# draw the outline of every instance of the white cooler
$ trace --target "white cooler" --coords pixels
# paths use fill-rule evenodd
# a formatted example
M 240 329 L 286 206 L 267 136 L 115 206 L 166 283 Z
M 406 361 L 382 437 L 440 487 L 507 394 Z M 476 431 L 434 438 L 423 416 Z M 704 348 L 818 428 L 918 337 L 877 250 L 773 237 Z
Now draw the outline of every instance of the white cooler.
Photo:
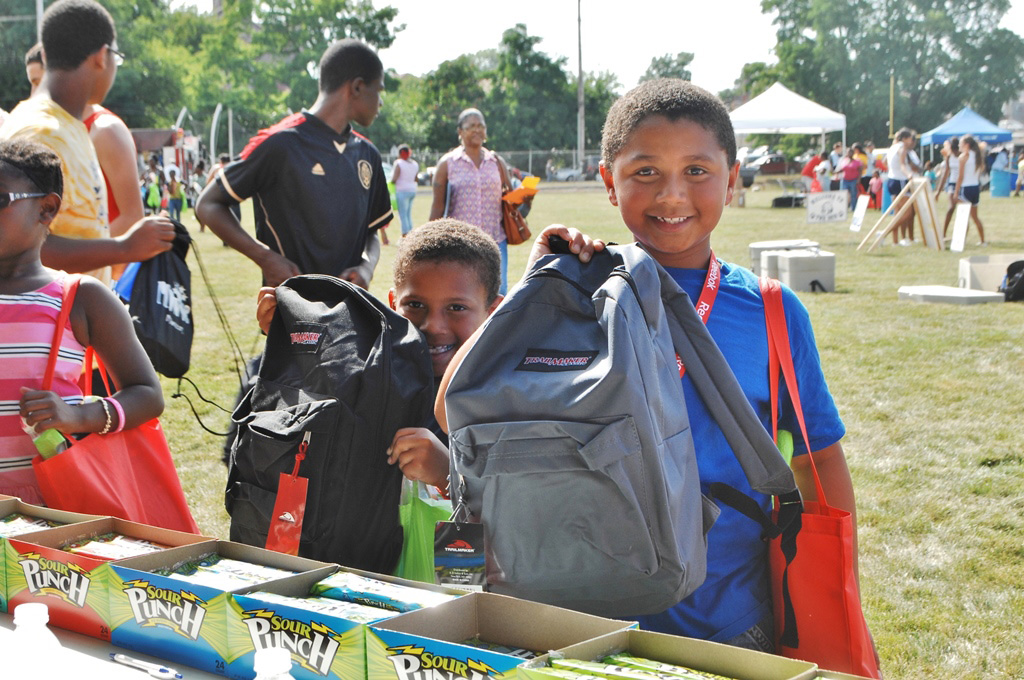
M 816 250 L 790 250 L 777 254 L 778 279 L 795 291 L 819 292 L 823 288 L 825 292 L 835 292 L 835 256 L 832 252 Z
M 779 278 L 778 265 L 778 259 L 779 255 L 790 251 L 782 250 L 765 250 L 760 252 L 760 269 L 755 268 L 755 273 L 759 276 L 766 276 L 777 279 Z
M 792 239 L 790 240 L 774 240 L 754 242 L 749 244 L 749 248 L 751 260 L 751 268 L 754 274 L 758 276 L 762 275 L 761 254 L 764 251 L 775 250 L 813 250 L 819 248 L 819 243 L 806 239 Z
M 958 286 L 962 288 L 992 292 L 996 292 L 1004 277 L 1008 266 L 1017 260 L 1024 260 L 1024 253 L 1010 254 L 984 255 L 965 257 L 959 260 Z

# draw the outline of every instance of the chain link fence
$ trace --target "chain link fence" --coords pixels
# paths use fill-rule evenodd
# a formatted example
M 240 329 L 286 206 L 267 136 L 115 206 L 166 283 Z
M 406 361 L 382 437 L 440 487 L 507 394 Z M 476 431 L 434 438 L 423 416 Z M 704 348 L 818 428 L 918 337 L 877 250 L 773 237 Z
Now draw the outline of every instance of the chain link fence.
M 570 181 L 590 180 L 598 178 L 599 150 L 587 150 L 584 155 L 583 167 L 576 167 L 576 151 L 568 149 L 553 149 L 549 150 L 528 150 L 514 151 L 496 150 L 509 166 L 523 176 L 536 175 L 548 181 Z M 419 150 L 413 152 L 413 157 L 420 165 L 420 184 L 429 184 L 437 161 L 447 152 L 439 152 Z M 389 152 L 382 152 L 383 161 L 393 164 L 397 159 L 397 153 Z

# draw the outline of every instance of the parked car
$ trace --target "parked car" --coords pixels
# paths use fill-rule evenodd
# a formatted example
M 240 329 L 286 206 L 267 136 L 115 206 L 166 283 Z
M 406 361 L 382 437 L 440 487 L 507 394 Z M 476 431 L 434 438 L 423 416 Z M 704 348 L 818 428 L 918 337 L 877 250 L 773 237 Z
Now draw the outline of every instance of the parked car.
M 554 181 L 579 181 L 583 179 L 585 174 L 579 168 L 567 167 L 556 169 L 553 176 Z
M 787 172 L 787 162 L 784 155 L 776 153 L 771 153 L 763 156 L 747 164 L 750 167 L 756 167 L 763 174 L 783 174 Z
M 744 188 L 750 188 L 753 184 L 759 169 L 757 167 L 749 166 L 741 166 L 740 171 L 740 179 Z
M 428 186 L 432 185 L 433 180 L 436 170 L 436 166 L 429 166 L 417 174 L 417 184 L 421 186 Z

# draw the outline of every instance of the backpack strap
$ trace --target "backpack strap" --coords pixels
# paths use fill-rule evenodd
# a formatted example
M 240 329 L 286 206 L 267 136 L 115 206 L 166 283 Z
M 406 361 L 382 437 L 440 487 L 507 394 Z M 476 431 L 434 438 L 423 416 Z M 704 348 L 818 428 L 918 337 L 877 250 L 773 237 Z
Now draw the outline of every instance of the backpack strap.
M 779 452 L 773 440 L 756 415 L 720 350 L 696 312 L 688 296 L 662 267 L 657 266 L 661 287 L 661 294 L 674 347 L 684 364 L 698 394 L 721 429 L 742 467 L 752 488 L 768 495 L 781 495 L 796 492 L 796 483 L 791 470 Z
M 43 391 L 51 389 L 57 359 L 64 331 L 68 321 L 81 280 L 81 274 L 66 274 L 63 280 L 61 308 L 57 320 L 41 388 Z
M 771 374 L 773 435 L 777 437 L 778 404 L 777 399 L 779 370 L 783 373 L 808 455 L 812 452 L 802 408 L 789 339 L 780 281 L 766 277 L 761 277 L 759 283 L 764 301 L 765 314 L 769 343 Z M 819 501 L 824 505 L 828 504 L 812 457 L 809 457 Z

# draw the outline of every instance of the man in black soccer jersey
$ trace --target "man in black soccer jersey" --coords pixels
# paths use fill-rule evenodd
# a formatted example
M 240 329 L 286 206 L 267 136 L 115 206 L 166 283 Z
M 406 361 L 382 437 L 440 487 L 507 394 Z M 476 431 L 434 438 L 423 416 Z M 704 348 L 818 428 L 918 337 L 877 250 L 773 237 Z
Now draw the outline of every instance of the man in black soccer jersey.
M 366 288 L 381 253 L 377 231 L 392 219 L 392 209 L 380 155 L 374 145 L 351 128 L 351 121 L 368 127 L 378 114 L 384 82 L 382 62 L 371 48 L 358 40 L 344 39 L 330 45 L 320 60 L 319 95 L 311 108 L 291 115 L 251 139 L 238 160 L 224 167 L 202 193 L 196 206 L 197 217 L 226 243 L 260 265 L 265 286 L 276 286 L 291 276 L 301 274 L 327 274 L 340 277 Z M 230 210 L 230 205 L 252 197 L 257 231 L 255 240 L 244 230 Z

